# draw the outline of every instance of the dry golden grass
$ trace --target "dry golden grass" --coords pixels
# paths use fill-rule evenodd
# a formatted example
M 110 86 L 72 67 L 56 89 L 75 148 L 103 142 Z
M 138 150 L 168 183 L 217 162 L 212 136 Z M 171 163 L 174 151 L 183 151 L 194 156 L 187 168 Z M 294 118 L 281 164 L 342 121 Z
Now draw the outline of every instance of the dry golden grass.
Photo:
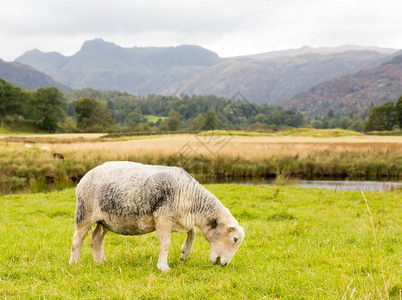
M 57 136 L 31 136 L 22 138 L 0 137 L 0 190 L 15 191 L 23 187 L 31 186 L 31 190 L 44 190 L 49 185 L 56 184 L 58 188 L 69 187 L 90 169 L 106 161 L 127 160 L 150 164 L 181 166 L 194 175 L 205 177 L 260 177 L 273 176 L 284 173 L 294 176 L 306 178 L 330 177 L 343 178 L 347 177 L 356 179 L 399 178 L 402 173 L 402 137 L 355 136 L 324 138 L 302 137 L 238 136 L 197 136 L 193 135 L 151 136 L 120 139 L 110 139 L 80 136 L 61 135 Z M 53 152 L 65 155 L 63 161 L 53 159 Z M 51 151 L 42 151 L 43 146 L 49 147 Z M 26 144 L 33 146 L 27 149 Z
M 187 135 L 188 136 L 157 137 L 123 141 L 107 141 L 95 143 L 84 143 L 80 142 L 62 143 L 56 143 L 48 146 L 53 148 L 55 152 L 70 154 L 77 154 L 88 153 L 104 156 L 107 160 L 120 159 L 124 159 L 134 154 L 138 155 L 141 153 L 152 155 L 158 154 L 165 155 L 169 155 L 177 153 L 193 156 L 203 154 L 201 155 L 211 156 L 219 154 L 225 156 L 237 157 L 246 159 L 257 158 L 269 158 L 277 155 L 306 157 L 317 152 L 340 152 L 363 153 L 384 153 L 395 154 L 402 153 L 402 137 L 373 137 L 375 136 L 361 137 L 321 138 L 297 137 L 249 137 L 215 136 L 203 137 Z
M 178 153 L 191 156 L 201 155 L 208 156 L 221 155 L 246 159 L 267 158 L 274 156 L 295 156 L 304 157 L 313 155 L 318 152 L 373 153 L 402 154 L 402 137 L 362 136 L 354 136 L 330 138 L 295 137 L 239 136 L 199 136 L 191 135 L 169 136 L 154 136 L 138 137 L 127 140 L 116 140 L 100 138 L 100 134 L 69 135 L 48 136 L 6 137 L 0 138 L 0 147 L 6 143 L 14 149 L 21 148 L 25 151 L 30 151 L 24 147 L 24 143 L 29 143 L 39 150 L 43 146 L 49 147 L 51 151 L 76 156 L 101 156 L 106 160 L 124 160 L 133 155 L 138 156 L 142 154 L 153 155 L 170 155 Z

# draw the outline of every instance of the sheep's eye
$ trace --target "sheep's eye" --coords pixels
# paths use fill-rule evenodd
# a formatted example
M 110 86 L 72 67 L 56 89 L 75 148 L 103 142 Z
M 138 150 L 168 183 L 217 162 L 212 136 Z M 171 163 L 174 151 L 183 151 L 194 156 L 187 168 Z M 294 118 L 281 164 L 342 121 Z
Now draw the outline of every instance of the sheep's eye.
M 237 243 L 238 242 L 238 238 L 236 237 L 234 237 L 233 240 L 234 243 Z

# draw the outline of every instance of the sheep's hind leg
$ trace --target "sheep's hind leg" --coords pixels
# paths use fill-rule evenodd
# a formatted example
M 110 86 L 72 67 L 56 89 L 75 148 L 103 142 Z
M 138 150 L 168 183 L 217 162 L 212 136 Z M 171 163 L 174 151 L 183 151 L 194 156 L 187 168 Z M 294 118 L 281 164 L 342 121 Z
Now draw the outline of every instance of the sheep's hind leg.
M 160 248 L 160 251 L 157 266 L 158 269 L 164 272 L 169 271 L 170 269 L 167 261 L 169 248 L 171 240 L 172 225 L 171 221 L 163 217 L 157 217 L 155 220 L 155 225 L 158 239 Z
M 98 223 L 95 229 L 91 235 L 91 245 L 93 253 L 94 261 L 98 263 L 105 261 L 104 251 L 103 248 L 103 244 L 104 238 L 108 230 L 105 227 Z
M 184 243 L 181 248 L 181 254 L 180 259 L 183 260 L 188 260 L 193 244 L 196 237 L 196 231 L 194 227 L 189 231 L 187 233 L 187 237 Z
M 73 236 L 73 240 L 71 250 L 71 254 L 69 262 L 70 264 L 77 263 L 78 263 L 81 249 L 84 240 L 87 234 L 90 230 L 92 226 L 89 222 L 83 222 L 79 224 L 76 224 L 76 228 L 75 232 Z

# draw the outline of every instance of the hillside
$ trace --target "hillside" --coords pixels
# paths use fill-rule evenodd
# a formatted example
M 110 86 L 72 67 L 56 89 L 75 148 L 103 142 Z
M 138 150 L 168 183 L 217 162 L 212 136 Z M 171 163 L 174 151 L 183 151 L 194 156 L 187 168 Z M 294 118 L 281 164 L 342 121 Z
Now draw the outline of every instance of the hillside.
M 256 59 L 246 58 L 229 60 L 210 67 L 198 75 L 188 80 L 182 81 L 163 90 L 162 94 L 182 93 L 191 94 L 213 94 L 230 97 L 239 91 L 249 100 L 259 103 L 265 102 L 275 104 L 281 100 L 289 98 L 299 92 L 304 91 L 321 82 L 347 74 L 353 74 L 363 69 L 376 66 L 387 60 L 391 56 L 374 51 L 362 50 L 319 54 L 315 53 L 290 56 L 283 56 L 265 59 Z
M 289 109 L 296 109 L 311 117 L 319 116 L 331 109 L 336 112 L 347 112 L 355 108 L 369 107 L 372 104 L 379 105 L 389 101 L 395 102 L 402 94 L 402 52 L 400 52 L 393 59 L 384 63 L 377 67 L 361 71 L 353 75 L 347 75 L 324 82 L 313 87 L 307 92 L 300 93 L 289 99 L 280 102 L 280 105 Z
M 53 80 L 50 76 L 38 71 L 27 65 L 25 65 L 15 62 L 6 62 L 0 59 L 0 78 L 24 88 L 28 89 L 35 90 L 41 87 L 53 86 L 57 87 L 63 91 L 71 90 L 70 88 Z
M 220 58 L 216 53 L 200 47 L 187 45 L 175 47 L 124 48 L 103 40 L 97 39 L 85 42 L 80 50 L 74 55 L 67 57 L 55 52 L 45 53 L 35 50 L 30 51 L 17 58 L 18 62 L 27 64 L 45 73 L 58 81 L 77 89 L 88 87 L 106 90 L 117 90 L 139 95 L 156 94 L 172 95 L 187 94 L 214 94 L 230 98 L 237 92 L 241 92 L 248 100 L 259 103 L 263 102 L 274 103 L 291 97 L 295 94 L 304 91 L 321 82 L 347 74 L 352 74 L 364 69 L 375 67 L 390 59 L 395 50 L 391 49 L 357 47 L 353 46 L 333 48 L 314 48 L 304 47 L 300 49 L 273 52 L 234 58 Z

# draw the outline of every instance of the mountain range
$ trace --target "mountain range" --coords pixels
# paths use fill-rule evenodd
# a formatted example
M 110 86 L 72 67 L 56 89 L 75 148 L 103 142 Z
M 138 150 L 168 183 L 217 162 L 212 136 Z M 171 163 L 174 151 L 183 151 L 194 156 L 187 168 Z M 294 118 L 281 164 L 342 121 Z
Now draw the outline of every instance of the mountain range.
M 245 96 L 249 101 L 260 103 L 280 104 L 286 107 L 299 109 L 309 115 L 317 115 L 334 108 L 345 111 L 355 106 L 365 105 L 367 101 L 359 100 L 352 100 L 351 94 L 362 99 L 368 95 L 380 95 L 378 101 L 368 100 L 375 103 L 391 99 L 402 92 L 395 78 L 384 74 L 399 74 L 401 65 L 396 63 L 401 52 L 395 49 L 352 46 L 319 48 L 303 47 L 299 49 L 280 51 L 230 58 L 221 58 L 216 53 L 198 46 L 188 45 L 173 47 L 140 47 L 125 48 L 100 39 L 95 39 L 84 43 L 80 50 L 72 56 L 65 56 L 56 52 L 45 53 L 35 49 L 27 52 L 16 59 L 15 63 L 27 65 L 68 86 L 77 89 L 88 87 L 105 90 L 117 90 L 137 95 L 158 94 L 168 95 L 193 94 L 213 94 L 230 98 L 238 92 Z M 377 92 L 369 93 L 373 88 L 370 84 L 377 85 Z M 386 73 L 376 72 L 377 67 Z M 364 74 L 372 74 L 369 80 Z M 377 73 L 382 79 L 374 79 Z M 340 104 L 327 104 L 334 101 Z M 343 90 L 337 92 L 337 86 Z M 327 92 L 317 93 L 323 89 Z M 347 84 L 351 85 L 348 91 Z
M 186 45 L 175 47 L 124 48 L 100 39 L 84 42 L 79 52 L 67 58 L 56 52 L 44 53 L 36 49 L 28 52 L 19 57 L 16 61 L 30 66 L 75 89 L 89 87 L 106 90 L 117 90 L 138 95 L 146 95 L 150 93 L 160 93 L 162 89 L 180 80 L 190 78 L 208 67 L 223 61 L 215 53 L 197 46 L 190 46 Z

